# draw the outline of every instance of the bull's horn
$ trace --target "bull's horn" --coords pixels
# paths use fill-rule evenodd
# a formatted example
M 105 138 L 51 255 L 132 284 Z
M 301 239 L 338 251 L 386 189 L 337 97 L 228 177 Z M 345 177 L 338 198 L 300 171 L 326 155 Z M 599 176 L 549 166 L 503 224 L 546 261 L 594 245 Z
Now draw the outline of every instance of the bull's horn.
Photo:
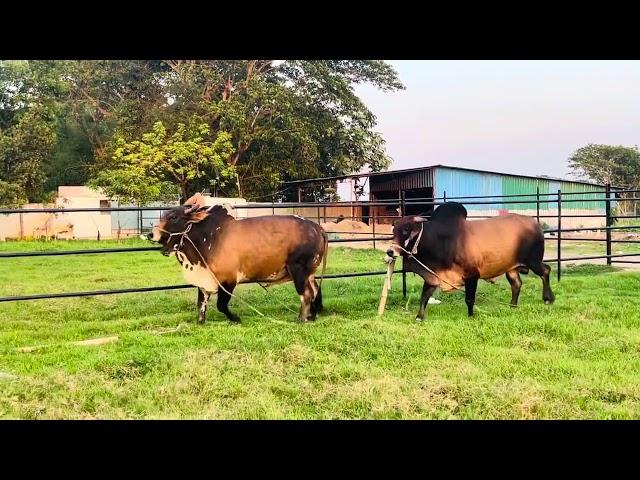
M 428 219 L 423 217 L 417 216 L 415 216 L 414 219 L 415 222 L 418 223 L 427 222 L 428 220 Z

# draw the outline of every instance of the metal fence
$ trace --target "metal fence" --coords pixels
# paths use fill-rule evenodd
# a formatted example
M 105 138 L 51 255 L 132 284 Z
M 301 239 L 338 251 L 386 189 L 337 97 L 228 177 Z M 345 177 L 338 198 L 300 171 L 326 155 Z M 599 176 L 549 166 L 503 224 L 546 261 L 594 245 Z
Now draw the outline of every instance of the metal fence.
M 378 206 L 396 207 L 399 215 L 376 215 L 374 208 L 371 215 L 345 216 L 340 217 L 366 220 L 372 226 L 372 233 L 361 233 L 367 237 L 330 239 L 329 243 L 345 243 L 371 241 L 375 249 L 376 241 L 392 239 L 390 235 L 375 232 L 377 220 L 397 218 L 404 215 L 408 206 L 417 206 L 433 208 L 447 201 L 454 200 L 466 205 L 489 205 L 528 204 L 535 205 L 537 220 L 554 217 L 557 221 L 558 228 L 543 230 L 553 238 L 546 236 L 546 240 L 556 243 L 557 247 L 556 257 L 543 259 L 549 263 L 555 263 L 558 281 L 561 279 L 561 266 L 563 262 L 586 260 L 606 259 L 608 265 L 615 263 L 640 264 L 640 260 L 628 260 L 627 257 L 638 257 L 640 253 L 612 254 L 612 245 L 617 243 L 638 244 L 640 240 L 620 239 L 612 240 L 612 231 L 627 229 L 631 230 L 640 229 L 640 225 L 614 226 L 615 219 L 637 219 L 640 215 L 612 215 L 611 203 L 619 200 L 611 197 L 612 191 L 608 185 L 605 191 L 599 192 L 561 192 L 545 194 L 540 193 L 496 196 L 446 197 L 446 191 L 442 197 L 432 198 L 406 199 L 403 191 L 398 199 L 371 201 L 307 203 L 303 202 L 289 203 L 266 203 L 235 205 L 234 209 L 270 209 L 273 215 L 280 209 L 311 208 L 317 209 L 317 216 L 308 219 L 316 221 L 341 218 L 321 215 L 321 208 L 337 206 L 346 207 L 359 207 L 364 211 Z M 34 295 L 4 296 L 0 297 L 0 302 L 104 295 L 114 294 L 159 291 L 190 288 L 196 288 L 191 285 L 169 285 L 162 286 L 60 293 L 46 293 Z M 129 253 L 149 251 L 158 251 L 160 246 L 51 251 L 25 252 L 0 252 L 0 262 L 12 258 L 71 255 Z M 159 207 L 90 208 L 79 208 L 59 209 L 51 208 L 29 209 L 0 209 L 0 214 L 25 213 L 109 212 L 118 211 L 147 211 L 167 210 L 175 206 Z M 604 194 L 605 214 L 595 214 L 573 215 L 563 213 L 562 206 L 568 203 L 584 201 L 579 196 L 595 194 Z M 571 241 L 604 242 L 606 250 L 605 254 L 574 257 L 562 257 L 562 243 Z M 576 228 L 562 229 L 562 218 L 597 217 L 605 219 L 605 226 L 599 227 Z M 327 279 L 385 275 L 387 271 L 373 271 L 369 272 L 349 272 L 323 275 Z M 606 237 L 601 239 L 585 238 L 563 238 L 563 232 L 604 231 Z M 556 203 L 558 215 L 540 215 L 540 203 L 547 205 Z M 634 194 L 623 200 L 635 202 L 640 199 L 635 196 L 640 190 L 616 190 L 615 194 Z M 403 295 L 406 296 L 406 269 L 403 261 L 402 269 L 396 273 L 402 273 Z M 360 232 L 329 232 L 353 235 Z M 488 216 L 479 216 L 469 215 L 469 218 L 488 218 Z

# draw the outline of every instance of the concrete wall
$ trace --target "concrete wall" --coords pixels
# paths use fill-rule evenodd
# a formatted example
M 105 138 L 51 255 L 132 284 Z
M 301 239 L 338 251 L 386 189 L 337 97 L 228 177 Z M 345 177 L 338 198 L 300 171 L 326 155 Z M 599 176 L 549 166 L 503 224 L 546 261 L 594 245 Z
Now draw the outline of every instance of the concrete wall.
M 57 238 L 95 239 L 100 235 L 100 239 L 111 238 L 111 218 L 109 212 L 61 212 L 59 213 L 19 213 L 4 215 L 0 215 L 0 242 L 7 239 L 36 238 L 46 237 Z M 97 208 L 109 206 L 108 198 L 100 193 L 84 187 L 74 186 L 61 186 L 58 190 L 58 196 L 54 204 L 27 204 L 22 206 L 23 209 L 56 208 Z
M 60 214 L 73 224 L 73 237 L 77 239 L 104 239 L 111 238 L 112 234 L 111 229 L 111 216 L 109 212 L 72 212 Z M 106 208 L 111 207 L 111 203 L 106 195 L 83 186 L 61 186 L 58 190 L 58 197 L 55 205 L 59 208 Z

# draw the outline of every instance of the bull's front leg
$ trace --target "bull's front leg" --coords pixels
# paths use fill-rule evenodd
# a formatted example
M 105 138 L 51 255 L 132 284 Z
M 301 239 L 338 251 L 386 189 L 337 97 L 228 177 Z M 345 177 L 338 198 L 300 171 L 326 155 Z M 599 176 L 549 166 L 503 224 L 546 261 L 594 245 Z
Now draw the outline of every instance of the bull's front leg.
M 473 316 L 473 309 L 475 301 L 476 296 L 476 292 L 478 281 L 478 277 L 471 277 L 464 280 L 465 286 L 465 302 L 467 306 L 468 310 L 468 315 L 469 317 Z
M 424 319 L 426 307 L 430 298 L 436 289 L 438 287 L 430 285 L 425 281 L 423 287 L 420 305 L 419 311 L 416 317 L 416 321 L 420 322 Z
M 198 289 L 198 323 L 202 324 L 205 320 L 206 312 L 208 303 L 211 293 L 206 292 L 204 289 Z

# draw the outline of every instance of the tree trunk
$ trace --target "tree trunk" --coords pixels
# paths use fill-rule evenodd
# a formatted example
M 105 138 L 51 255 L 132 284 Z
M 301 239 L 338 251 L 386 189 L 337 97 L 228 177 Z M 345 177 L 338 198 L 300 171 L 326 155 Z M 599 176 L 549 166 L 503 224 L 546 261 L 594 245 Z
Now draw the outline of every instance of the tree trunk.
M 238 197 L 242 198 L 242 193 L 240 181 L 239 175 L 236 173 L 237 184 L 238 192 Z
M 180 184 L 181 194 L 181 203 L 184 204 L 189 197 L 188 196 L 187 187 L 187 183 L 186 181 L 182 181 Z

